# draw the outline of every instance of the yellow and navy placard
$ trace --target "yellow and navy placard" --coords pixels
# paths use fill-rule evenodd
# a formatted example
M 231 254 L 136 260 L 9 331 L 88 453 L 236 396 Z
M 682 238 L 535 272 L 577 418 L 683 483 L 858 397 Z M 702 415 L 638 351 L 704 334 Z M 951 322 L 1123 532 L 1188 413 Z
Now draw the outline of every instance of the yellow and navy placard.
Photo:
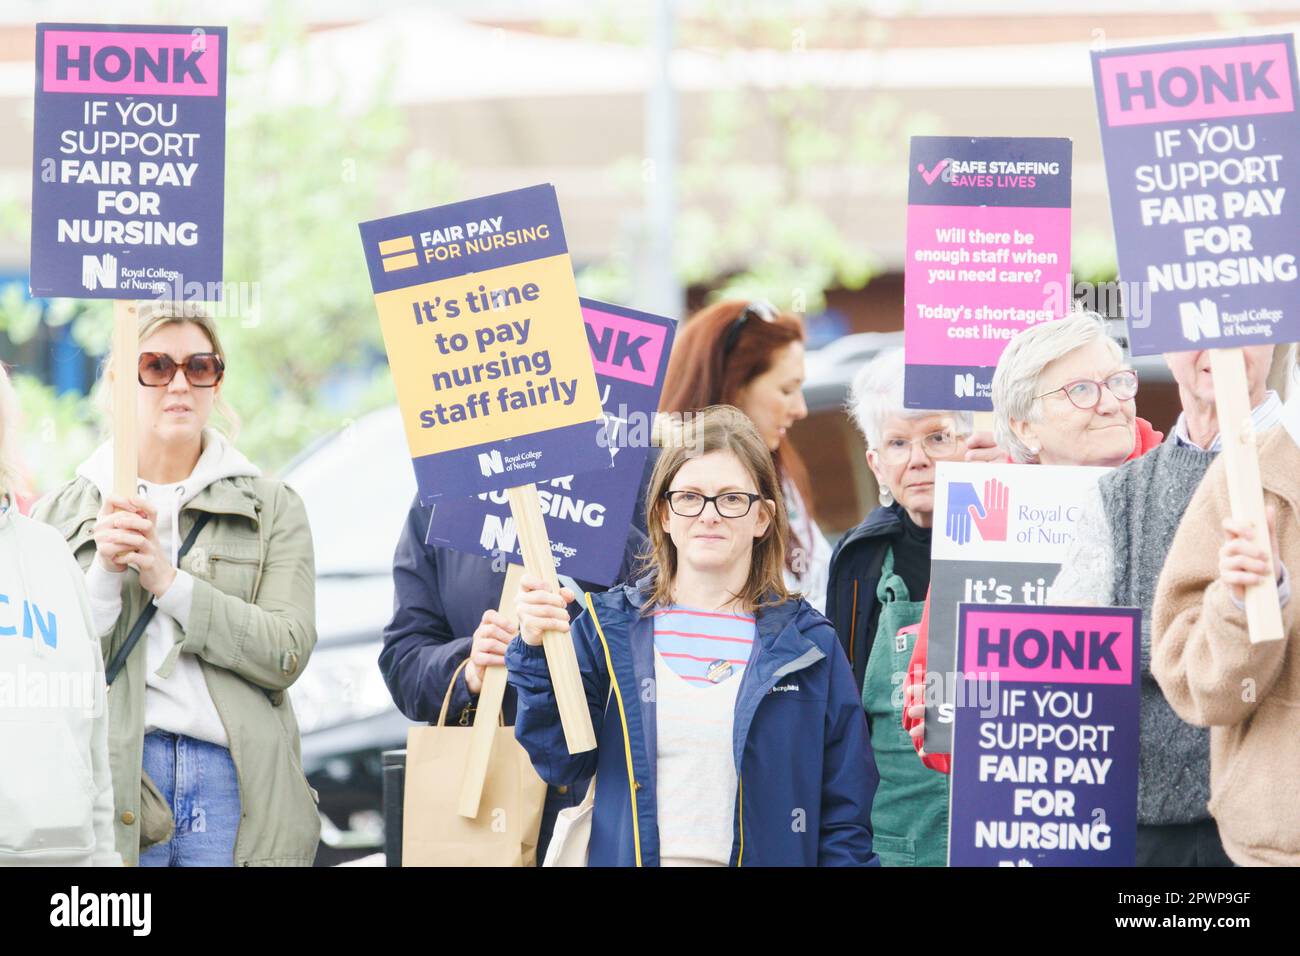
M 542 185 L 362 223 L 360 230 L 383 334 L 422 501 L 473 495 L 611 466 L 594 368 L 553 186 Z

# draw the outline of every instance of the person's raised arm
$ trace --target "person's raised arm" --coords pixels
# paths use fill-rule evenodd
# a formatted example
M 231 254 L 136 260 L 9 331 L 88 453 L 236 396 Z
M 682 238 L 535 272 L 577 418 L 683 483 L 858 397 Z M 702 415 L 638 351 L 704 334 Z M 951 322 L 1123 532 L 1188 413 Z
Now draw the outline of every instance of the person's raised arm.
M 1151 670 L 1174 711 L 1185 720 L 1198 726 L 1235 725 L 1247 719 L 1276 682 L 1285 658 L 1287 640 L 1251 644 L 1242 603 L 1245 588 L 1269 573 L 1269 552 L 1251 543 L 1244 525 L 1231 519 L 1223 458 L 1212 465 L 1182 519 L 1160 577 L 1153 612 Z M 1286 635 L 1292 634 L 1297 623 L 1294 602 L 1285 600 L 1281 611 Z M 1275 567 L 1282 570 L 1271 506 L 1269 534 Z

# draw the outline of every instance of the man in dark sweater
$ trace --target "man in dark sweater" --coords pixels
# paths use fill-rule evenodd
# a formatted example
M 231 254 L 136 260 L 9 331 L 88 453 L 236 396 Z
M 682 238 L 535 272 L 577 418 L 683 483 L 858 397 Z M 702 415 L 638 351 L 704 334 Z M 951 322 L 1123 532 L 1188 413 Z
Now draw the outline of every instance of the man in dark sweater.
M 1158 578 L 1182 516 L 1198 486 L 1221 447 L 1208 350 L 1164 355 L 1179 388 L 1182 411 L 1170 438 L 1159 447 L 1103 476 L 1083 509 L 1072 545 L 1049 595 L 1049 603 L 1067 605 L 1136 606 L 1142 609 L 1140 762 L 1137 849 L 1138 866 L 1230 866 L 1207 806 L 1209 795 L 1209 732 L 1185 723 L 1171 709 L 1150 671 L 1150 622 Z M 1274 347 L 1244 348 L 1254 427 L 1259 434 L 1279 423 L 1283 405 L 1278 395 L 1265 387 Z

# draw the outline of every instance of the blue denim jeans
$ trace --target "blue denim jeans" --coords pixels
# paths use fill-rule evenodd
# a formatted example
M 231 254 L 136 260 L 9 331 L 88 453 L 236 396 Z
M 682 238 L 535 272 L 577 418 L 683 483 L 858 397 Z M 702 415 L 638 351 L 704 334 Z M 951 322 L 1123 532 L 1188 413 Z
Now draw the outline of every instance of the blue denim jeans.
M 235 841 L 241 814 L 241 803 L 236 771 L 228 749 L 218 745 L 162 731 L 146 734 L 144 741 L 143 767 L 171 807 L 175 821 L 175 832 L 170 840 L 150 847 L 141 853 L 139 863 L 141 867 L 233 866 Z

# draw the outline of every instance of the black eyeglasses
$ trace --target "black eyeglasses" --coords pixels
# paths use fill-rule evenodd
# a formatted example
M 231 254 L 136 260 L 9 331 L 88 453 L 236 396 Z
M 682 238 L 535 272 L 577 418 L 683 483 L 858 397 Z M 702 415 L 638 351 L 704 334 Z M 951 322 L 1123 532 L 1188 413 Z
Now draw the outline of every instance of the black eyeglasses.
M 735 348 L 742 330 L 750 319 L 771 323 L 776 321 L 778 312 L 772 304 L 766 301 L 760 300 L 749 303 L 736 319 L 732 323 L 723 341 L 722 351 L 723 355 L 727 355 Z
M 756 501 L 762 500 L 762 496 L 755 493 L 729 492 L 714 496 L 708 496 L 692 491 L 665 491 L 662 496 L 668 501 L 673 512 L 682 517 L 696 517 L 702 514 L 705 507 L 709 502 L 713 502 L 717 513 L 724 518 L 739 518 L 747 515 Z
M 1041 398 L 1063 391 L 1066 398 L 1076 407 L 1082 410 L 1094 409 L 1100 401 L 1102 385 L 1106 387 L 1119 402 L 1135 399 L 1139 386 L 1138 373 L 1134 370 L 1122 370 L 1112 374 L 1103 381 L 1081 379 L 1069 382 L 1064 385 L 1036 397 Z
M 194 353 L 179 363 L 167 354 L 158 352 L 144 352 L 139 355 L 138 370 L 138 380 L 140 385 L 148 387 L 164 387 L 172 382 L 178 369 L 184 368 L 187 383 L 191 386 L 202 388 L 214 387 L 223 379 L 224 363 L 216 353 Z

